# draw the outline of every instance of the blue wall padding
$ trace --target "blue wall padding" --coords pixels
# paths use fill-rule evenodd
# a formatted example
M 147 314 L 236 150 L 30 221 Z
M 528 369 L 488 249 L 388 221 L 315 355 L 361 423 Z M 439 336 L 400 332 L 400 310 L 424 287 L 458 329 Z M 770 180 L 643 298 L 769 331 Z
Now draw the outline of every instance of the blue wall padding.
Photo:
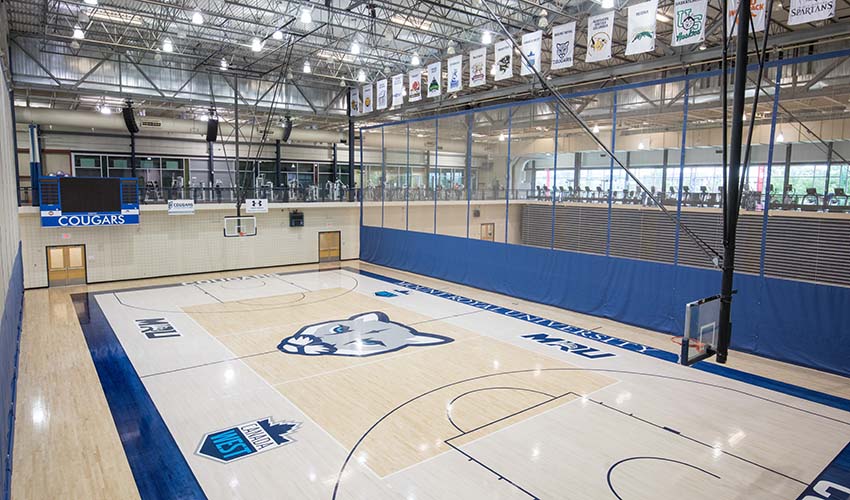
M 360 260 L 454 282 L 675 335 L 682 335 L 686 303 L 719 293 L 721 274 L 716 270 L 499 243 L 418 232 L 363 226 L 361 230 Z M 732 348 L 780 360 L 850 376 L 850 342 L 846 342 L 848 323 L 843 317 L 850 308 L 850 289 L 781 279 L 736 274 L 732 321 L 733 327 Z
M 23 301 L 23 275 L 20 244 L 19 243 L 7 289 L 2 318 L 0 321 L 0 473 L 0 498 L 8 500 L 10 496 L 12 464 L 11 460 L 13 435 L 15 391 L 17 375 L 17 363 Z

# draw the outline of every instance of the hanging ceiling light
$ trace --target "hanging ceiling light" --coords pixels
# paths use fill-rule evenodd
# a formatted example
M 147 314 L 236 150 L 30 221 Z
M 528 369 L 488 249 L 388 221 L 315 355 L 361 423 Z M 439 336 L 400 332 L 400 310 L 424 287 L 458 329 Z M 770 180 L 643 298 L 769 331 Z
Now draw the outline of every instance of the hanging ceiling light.
M 498 139 L 500 142 L 504 142 L 506 139 L 506 137 L 504 133 L 500 133 Z
M 306 25 L 312 24 L 312 10 L 306 7 L 301 7 L 300 16 L 299 20 L 303 24 L 308 24 Z
M 195 10 L 192 15 L 191 20 L 192 23 L 196 25 L 202 25 L 204 21 L 203 17 L 200 11 L 199 10 Z
M 614 7 L 614 0 L 601 0 L 601 7 L 605 9 L 610 9 Z
M 484 31 L 481 36 L 481 43 L 486 45 L 492 43 L 492 33 L 489 31 Z
M 84 33 L 80 26 L 79 25 L 75 25 L 73 29 L 73 33 L 72 37 L 75 39 L 80 40 L 84 39 Z
M 775 142 L 780 143 L 784 142 L 785 141 L 784 134 L 780 131 L 778 135 L 776 137 Z
M 84 3 L 88 5 L 93 5 L 93 6 L 98 4 L 98 1 L 96 0 L 84 0 Z
M 639 142 L 638 147 L 639 150 L 644 150 L 645 148 L 645 146 L 643 142 Z
M 670 23 L 672 22 L 671 18 L 664 14 L 660 12 L 656 12 L 656 20 L 660 22 L 666 23 Z
M 361 68 L 358 72 L 358 81 L 362 83 L 366 81 L 366 74 L 364 70 L 362 69 Z
M 592 131 L 594 134 L 598 134 L 600 132 L 600 128 L 599 128 L 598 124 L 594 124 Z
M 80 48 L 80 44 L 75 40 L 72 40 L 71 44 L 70 42 L 70 48 L 74 50 L 78 50 Z
M 252 39 L 251 46 L 251 50 L 254 52 L 260 52 L 263 48 L 263 44 L 262 42 L 259 38 L 255 37 Z
M 226 59 L 224 58 L 222 58 L 220 62 L 220 67 L 221 69 L 226 71 L 228 68 L 228 63 Z
M 359 43 L 355 40 L 351 45 L 350 50 L 351 54 L 355 55 L 359 55 L 361 51 L 361 47 Z
M 311 72 L 311 67 L 309 61 L 305 60 L 303 66 L 303 72 L 307 74 L 310 74 Z
M 169 53 L 173 52 L 173 43 L 170 38 L 165 38 L 162 44 L 162 50 L 167 53 Z
M 447 54 L 450 55 L 455 55 L 456 51 L 453 45 L 449 45 L 447 48 Z
M 274 40 L 278 40 L 278 41 L 283 39 L 283 34 L 280 30 L 276 30 L 272 33 L 272 37 Z
M 112 112 L 111 108 L 107 107 L 109 106 L 102 105 L 100 108 L 100 113 L 106 115 L 110 115 Z
M 419 55 L 416 53 L 414 53 L 411 58 L 411 65 L 416 66 L 420 65 L 421 61 Z

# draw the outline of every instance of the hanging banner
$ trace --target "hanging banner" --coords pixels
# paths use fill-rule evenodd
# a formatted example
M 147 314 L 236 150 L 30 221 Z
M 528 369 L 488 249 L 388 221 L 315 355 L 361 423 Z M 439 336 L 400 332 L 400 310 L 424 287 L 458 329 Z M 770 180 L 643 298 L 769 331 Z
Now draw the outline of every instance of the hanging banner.
M 705 37 L 705 23 L 707 7 L 707 0 L 676 0 L 674 6 L 674 12 L 672 40 L 671 46 L 682 46 L 703 42 Z
M 408 102 L 415 102 L 421 100 L 422 96 L 422 69 L 416 69 L 409 72 L 408 85 Z
M 393 75 L 392 82 L 392 106 L 394 107 L 402 105 L 404 100 L 404 74 Z
M 387 79 L 382 79 L 377 82 L 376 87 L 376 110 L 382 110 L 387 108 Z
M 438 61 L 427 66 L 427 77 L 428 87 L 427 96 L 430 98 L 441 96 L 442 87 L 441 83 L 442 79 L 441 70 L 441 61 Z
M 368 113 L 372 112 L 373 108 L 373 89 L 371 84 L 368 84 L 362 87 L 362 113 Z
M 504 40 L 495 44 L 495 61 L 494 65 L 495 69 L 494 74 L 496 81 L 507 79 L 512 77 L 512 63 L 513 53 L 510 41 Z
M 764 31 L 765 27 L 765 8 L 766 10 L 765 0 L 751 0 L 750 5 L 752 21 L 753 24 L 749 26 L 750 31 L 753 31 L 753 25 L 756 32 Z M 729 11 L 727 28 L 729 29 L 729 36 L 735 36 L 737 33 L 737 4 L 733 2 L 729 4 Z
M 350 96 L 351 101 L 350 104 L 351 114 L 354 116 L 360 115 L 361 111 L 359 92 L 359 88 L 352 88 Z
M 788 24 L 795 25 L 828 19 L 835 17 L 835 0 L 791 0 L 788 20 Z
M 611 45 L 614 17 L 615 11 L 609 12 L 589 17 L 588 20 L 586 62 L 597 62 L 607 60 L 611 58 Z
M 649 1 L 633 5 L 628 7 L 628 34 L 627 45 L 625 55 L 634 55 L 652 51 L 655 49 L 656 30 L 656 15 L 658 0 L 649 0 Z
M 575 30 L 576 22 L 571 22 L 561 25 L 553 26 L 551 65 L 551 70 L 556 70 L 569 68 L 573 66 L 574 62 L 573 58 L 574 52 Z
M 447 88 L 446 86 L 447 93 L 451 93 L 456 92 L 462 89 L 462 65 L 463 55 L 458 55 L 449 59 L 447 63 Z
M 469 87 L 476 87 L 485 84 L 487 71 L 486 66 L 486 60 L 487 48 L 483 46 L 482 48 L 474 50 L 469 53 L 469 57 L 470 61 L 469 66 Z
M 524 76 L 533 74 L 532 67 L 539 72 L 541 69 L 542 31 L 538 31 L 522 35 L 522 43 L 521 50 L 531 65 L 526 64 L 524 58 L 521 62 L 520 74 Z

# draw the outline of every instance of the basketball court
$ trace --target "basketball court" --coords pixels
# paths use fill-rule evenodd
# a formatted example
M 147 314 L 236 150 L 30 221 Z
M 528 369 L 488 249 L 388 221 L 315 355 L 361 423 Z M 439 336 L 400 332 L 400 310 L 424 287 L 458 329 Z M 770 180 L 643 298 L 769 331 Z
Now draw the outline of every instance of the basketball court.
M 718 365 L 701 369 L 679 365 L 675 344 L 664 350 L 549 318 L 525 301 L 500 302 L 490 294 L 455 295 L 451 284 L 363 265 L 319 270 L 241 274 L 162 285 L 71 293 L 75 314 L 87 346 L 141 498 L 297 498 L 302 499 L 549 498 L 796 498 L 850 453 L 850 416 L 843 400 Z

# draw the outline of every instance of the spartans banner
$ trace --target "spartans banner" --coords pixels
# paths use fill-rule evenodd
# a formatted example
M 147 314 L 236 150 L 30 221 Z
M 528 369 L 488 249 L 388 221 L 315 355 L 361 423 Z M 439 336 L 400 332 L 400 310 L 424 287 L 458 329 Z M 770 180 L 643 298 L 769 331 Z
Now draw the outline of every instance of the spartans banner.
M 526 64 L 525 59 L 521 61 L 521 69 L 520 73 L 524 76 L 533 74 L 532 67 L 538 72 L 541 70 L 542 32 L 539 30 L 534 32 L 522 35 L 522 51 L 530 65 Z
M 512 63 L 513 53 L 510 41 L 504 40 L 495 44 L 495 66 L 494 79 L 498 81 L 510 78 L 513 76 L 512 71 L 513 64 Z
M 392 105 L 393 107 L 402 105 L 404 100 L 404 74 L 393 75 L 392 82 Z
M 442 81 L 441 68 L 441 61 L 438 61 L 427 66 L 427 80 L 428 84 L 427 89 L 427 96 L 431 98 L 440 96 L 442 90 L 441 79 Z
M 614 11 L 610 11 L 599 15 L 589 17 L 588 20 L 586 62 L 597 62 L 607 60 L 611 58 L 611 44 L 614 16 Z
M 487 51 L 486 47 L 482 47 L 482 48 L 474 50 L 469 53 L 469 57 L 470 61 L 469 66 L 469 87 L 476 87 L 485 84 L 487 71 L 486 66 L 486 57 Z
M 462 65 L 463 55 L 458 55 L 448 59 L 447 65 L 447 93 L 451 93 L 459 91 L 462 89 Z
M 408 102 L 415 102 L 421 100 L 422 96 L 422 69 L 416 69 L 409 72 L 408 85 Z
M 674 17 L 673 22 L 674 26 L 671 46 L 682 46 L 703 42 L 705 35 L 705 25 L 707 6 L 707 0 L 676 0 L 674 6 Z
M 835 17 L 835 0 L 791 0 L 788 21 L 789 25 L 795 25 L 828 19 Z
M 649 0 L 649 1 L 633 5 L 628 7 L 628 38 L 625 55 L 634 55 L 652 51 L 655 49 L 657 0 Z
M 387 79 L 382 79 L 377 82 L 376 87 L 376 91 L 377 95 L 376 100 L 376 110 L 382 110 L 387 108 Z
M 566 69 L 572 67 L 574 63 L 573 57 L 574 53 L 575 31 L 576 22 L 571 22 L 561 25 L 553 26 L 551 66 L 552 70 Z

